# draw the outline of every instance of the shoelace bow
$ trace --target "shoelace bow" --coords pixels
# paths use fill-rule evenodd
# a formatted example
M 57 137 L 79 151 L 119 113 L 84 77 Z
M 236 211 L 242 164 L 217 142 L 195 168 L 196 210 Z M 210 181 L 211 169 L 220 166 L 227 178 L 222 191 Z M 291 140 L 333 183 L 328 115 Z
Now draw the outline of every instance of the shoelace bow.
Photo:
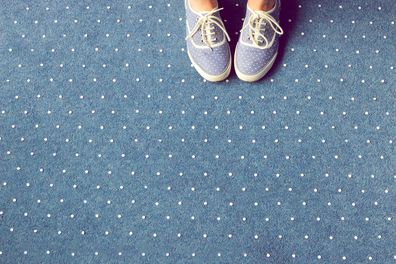
M 267 38 L 260 32 L 262 31 L 261 26 L 264 22 L 264 24 L 269 24 L 274 31 L 274 34 L 282 35 L 283 34 L 283 30 L 276 20 L 269 14 L 263 11 L 255 11 L 250 17 L 248 23 L 246 23 L 243 27 L 241 31 L 248 26 L 249 28 L 249 37 L 250 39 L 257 48 L 264 49 L 269 48 L 270 43 L 269 42 Z M 264 41 L 266 45 L 261 45 Z
M 201 15 L 194 27 L 191 31 L 186 37 L 186 40 L 192 38 L 195 33 L 200 30 L 201 32 L 201 39 L 204 44 L 208 47 L 212 49 L 212 47 L 214 43 L 212 42 L 216 41 L 216 37 L 213 38 L 213 35 L 215 35 L 214 28 L 212 25 L 213 24 L 217 26 L 222 30 L 226 37 L 229 42 L 230 38 L 220 18 L 214 15 L 217 12 L 222 10 L 224 8 L 217 8 L 219 9 L 214 9 L 210 11 L 204 15 Z

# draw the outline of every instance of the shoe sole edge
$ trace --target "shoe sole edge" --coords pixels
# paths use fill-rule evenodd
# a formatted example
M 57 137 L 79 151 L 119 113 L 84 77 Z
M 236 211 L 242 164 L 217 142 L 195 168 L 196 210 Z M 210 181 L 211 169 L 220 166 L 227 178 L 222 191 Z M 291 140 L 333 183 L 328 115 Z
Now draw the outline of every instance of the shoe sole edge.
M 217 82 L 224 81 L 229 75 L 231 71 L 232 63 L 232 56 L 229 56 L 229 62 L 226 69 L 222 74 L 218 75 L 211 75 L 205 72 L 194 60 L 191 55 L 189 51 L 187 51 L 189 58 L 191 62 L 196 70 L 201 76 L 202 77 L 208 81 L 213 82 Z M 229 49 L 229 53 L 230 55 L 230 51 Z
M 237 54 L 235 51 L 234 58 L 234 66 L 236 74 L 240 80 L 247 82 L 254 82 L 259 80 L 265 76 L 269 71 L 272 67 L 277 57 L 278 53 L 279 52 L 276 52 L 269 62 L 261 71 L 256 74 L 252 75 L 247 75 L 238 70 L 236 63 L 236 58 Z

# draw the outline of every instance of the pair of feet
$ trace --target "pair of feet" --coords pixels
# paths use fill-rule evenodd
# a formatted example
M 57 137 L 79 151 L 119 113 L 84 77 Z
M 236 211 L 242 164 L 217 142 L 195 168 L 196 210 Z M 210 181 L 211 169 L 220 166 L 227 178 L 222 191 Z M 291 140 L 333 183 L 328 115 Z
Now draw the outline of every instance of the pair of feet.
M 189 0 L 185 0 L 187 24 L 187 49 L 189 57 L 194 67 L 201 76 L 207 80 L 213 82 L 225 80 L 229 76 L 232 65 L 232 57 L 229 45 L 230 38 L 226 30 L 219 13 L 223 9 L 217 7 L 210 11 L 197 11 L 192 8 Z M 251 9 L 248 4 L 244 22 L 234 56 L 234 66 L 237 76 L 244 81 L 251 82 L 259 80 L 268 72 L 276 59 L 279 43 L 279 36 L 283 34 L 283 31 L 279 24 L 280 0 L 275 0 L 275 5 L 270 11 L 258 11 Z

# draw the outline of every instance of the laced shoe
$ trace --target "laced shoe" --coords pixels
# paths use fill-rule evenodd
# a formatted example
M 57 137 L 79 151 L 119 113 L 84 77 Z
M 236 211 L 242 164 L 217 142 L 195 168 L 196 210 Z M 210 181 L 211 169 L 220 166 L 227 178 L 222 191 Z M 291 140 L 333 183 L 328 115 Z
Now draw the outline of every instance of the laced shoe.
M 273 8 L 268 11 L 254 11 L 248 5 L 247 8 L 245 19 L 237 45 L 234 57 L 235 70 L 238 77 L 243 81 L 252 82 L 261 79 L 271 68 L 276 58 L 279 44 L 279 36 L 283 34 L 283 30 L 279 24 L 280 6 L 281 5 L 280 0 L 276 0 Z
M 186 30 L 187 34 L 186 38 L 188 55 L 194 67 L 202 77 L 209 81 L 215 82 L 225 80 L 229 75 L 232 64 L 232 58 L 228 42 L 230 38 L 226 30 L 219 13 L 222 8 L 217 7 L 210 11 L 201 12 L 193 10 L 190 5 L 189 0 L 185 0 L 186 16 Z

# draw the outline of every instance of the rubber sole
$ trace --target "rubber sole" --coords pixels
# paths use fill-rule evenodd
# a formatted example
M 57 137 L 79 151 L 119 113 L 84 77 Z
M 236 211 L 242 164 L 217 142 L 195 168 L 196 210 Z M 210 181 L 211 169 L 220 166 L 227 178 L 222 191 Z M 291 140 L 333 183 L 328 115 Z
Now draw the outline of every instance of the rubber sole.
M 212 75 L 208 74 L 196 63 L 195 62 L 189 52 L 190 51 L 187 51 L 189 58 L 191 62 L 196 70 L 202 77 L 208 81 L 213 82 L 219 82 L 225 80 L 229 75 L 231 71 L 232 63 L 232 56 L 230 56 L 229 61 L 229 62 L 226 69 L 222 74 L 218 75 Z M 229 53 L 230 55 L 230 50 Z
M 247 82 L 254 82 L 259 80 L 265 76 L 272 67 L 275 61 L 277 56 L 277 51 L 275 54 L 271 59 L 270 61 L 261 71 L 254 75 L 248 75 L 244 74 L 239 71 L 235 62 L 236 62 L 236 53 L 235 51 L 234 58 L 234 66 L 236 74 L 240 80 Z

